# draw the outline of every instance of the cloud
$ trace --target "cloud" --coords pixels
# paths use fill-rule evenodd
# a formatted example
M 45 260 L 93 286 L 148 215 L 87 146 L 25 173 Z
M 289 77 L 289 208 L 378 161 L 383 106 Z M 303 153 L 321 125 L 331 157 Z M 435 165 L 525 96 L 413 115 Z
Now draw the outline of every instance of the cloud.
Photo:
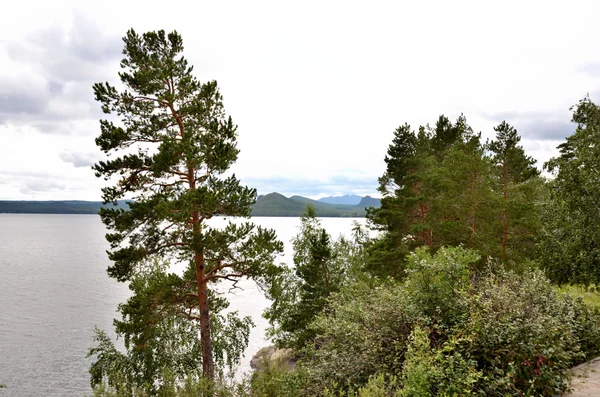
M 63 152 L 58 155 L 65 162 L 73 164 L 73 166 L 77 168 L 86 167 L 90 167 L 97 162 L 98 158 L 97 154 L 93 153 L 68 152 L 67 152 Z
M 89 134 L 89 130 L 79 130 L 74 126 L 90 120 L 97 120 L 103 116 L 99 106 L 93 99 L 92 84 L 107 78 L 106 72 L 116 68 L 106 67 L 112 64 L 116 65 L 121 55 L 121 42 L 117 36 L 103 34 L 102 30 L 91 18 L 75 13 L 71 27 L 54 26 L 33 32 L 23 40 L 5 42 L 4 49 L 3 67 L 0 71 L 0 124 L 17 126 L 28 125 L 40 132 L 50 134 Z M 0 45 L 0 55 L 2 55 L 2 45 Z
M 65 189 L 65 185 L 56 182 L 45 180 L 36 180 L 30 181 L 24 183 L 20 189 L 20 193 L 25 194 L 30 194 L 38 192 L 48 192 L 61 191 Z
M 509 112 L 487 113 L 481 113 L 485 119 L 498 123 L 505 120 L 517 129 L 523 140 L 544 140 L 553 141 L 562 140 L 573 133 L 575 126 L 569 121 L 570 117 L 564 112 L 543 112 L 507 111 Z

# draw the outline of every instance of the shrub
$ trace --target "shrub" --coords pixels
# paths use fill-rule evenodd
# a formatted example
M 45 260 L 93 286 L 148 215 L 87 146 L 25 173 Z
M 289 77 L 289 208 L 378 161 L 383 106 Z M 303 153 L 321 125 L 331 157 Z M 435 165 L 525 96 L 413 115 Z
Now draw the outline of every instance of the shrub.
M 550 395 L 567 388 L 567 369 L 600 350 L 599 310 L 584 303 L 582 299 L 562 293 L 547 280 L 541 271 L 528 269 L 519 274 L 499 268 L 476 273 L 471 270 L 471 264 L 478 260 L 477 254 L 462 248 L 442 248 L 434 256 L 422 248 L 412 254 L 407 262 L 407 275 L 404 282 L 387 281 L 374 288 L 366 283 L 357 283 L 345 288 L 331 299 L 328 311 L 319 316 L 313 326 L 318 337 L 304 360 L 308 387 L 302 395 L 321 395 L 325 393 L 358 393 L 362 390 L 380 391 L 389 397 L 397 392 L 405 396 L 436 395 Z M 398 380 L 394 387 L 386 380 L 393 378 Z

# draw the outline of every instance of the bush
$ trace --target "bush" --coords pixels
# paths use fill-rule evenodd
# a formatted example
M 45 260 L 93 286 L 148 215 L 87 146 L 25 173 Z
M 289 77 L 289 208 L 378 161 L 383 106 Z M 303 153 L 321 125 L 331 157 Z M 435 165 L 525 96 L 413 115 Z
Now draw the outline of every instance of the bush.
M 480 258 L 473 252 L 462 248 L 442 248 L 434 255 L 421 248 L 411 255 L 407 263 L 407 277 L 403 283 L 388 281 L 374 288 L 364 283 L 358 283 L 348 286 L 330 300 L 329 309 L 317 318 L 313 326 L 318 337 L 304 360 L 307 388 L 302 395 L 323 395 L 325 390 L 351 394 L 353 390 L 379 390 L 387 396 L 397 393 L 404 396 L 437 395 L 550 395 L 567 388 L 567 369 L 600 351 L 599 310 L 568 294 L 560 293 L 539 270 L 526 270 L 519 274 L 499 268 L 475 273 L 470 266 Z M 387 380 L 382 390 L 382 379 L 398 379 L 394 387 Z

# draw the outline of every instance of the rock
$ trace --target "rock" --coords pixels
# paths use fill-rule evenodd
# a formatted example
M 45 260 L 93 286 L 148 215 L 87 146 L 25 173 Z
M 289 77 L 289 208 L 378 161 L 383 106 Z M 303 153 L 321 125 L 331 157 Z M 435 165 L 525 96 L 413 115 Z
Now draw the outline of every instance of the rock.
M 285 371 L 292 371 L 295 367 L 297 361 L 291 349 L 279 349 L 271 345 L 260 349 L 253 357 L 250 362 L 250 367 L 256 371 L 263 371 L 265 368 L 275 366 L 275 368 Z

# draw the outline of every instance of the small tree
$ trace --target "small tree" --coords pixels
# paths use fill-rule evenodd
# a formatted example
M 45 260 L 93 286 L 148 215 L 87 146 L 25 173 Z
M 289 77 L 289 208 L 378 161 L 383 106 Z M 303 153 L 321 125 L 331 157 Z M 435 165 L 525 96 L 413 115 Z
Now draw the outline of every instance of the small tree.
M 334 293 L 339 291 L 345 279 L 348 268 L 355 250 L 351 242 L 342 237 L 332 243 L 329 235 L 320 223 L 313 208 L 309 205 L 306 213 L 302 216 L 299 234 L 292 241 L 294 252 L 293 258 L 295 269 L 287 269 L 271 287 L 270 292 L 273 302 L 270 308 L 265 311 L 264 317 L 268 319 L 273 327 L 272 332 L 276 335 L 278 344 L 299 349 L 305 346 L 315 335 L 309 326 L 316 316 L 326 307 L 328 298 Z
M 95 142 L 107 155 L 121 154 L 95 164 L 96 176 L 115 182 L 102 190 L 104 203 L 130 198 L 130 211 L 114 208 L 102 209 L 100 215 L 110 232 L 106 237 L 112 247 L 108 254 L 113 264 L 108 269 L 109 275 L 122 282 L 132 280 L 144 264 L 157 258 L 188 263 L 188 268 L 182 276 L 170 275 L 152 294 L 144 296 L 158 315 L 175 312 L 189 320 L 199 323 L 203 376 L 212 380 L 215 373 L 211 332 L 211 311 L 217 306 L 209 293 L 211 285 L 223 280 L 236 281 L 242 277 L 250 277 L 259 282 L 266 282 L 281 270 L 274 263 L 274 255 L 283 249 L 273 230 L 266 230 L 247 222 L 240 225 L 230 223 L 223 229 L 210 228 L 206 222 L 216 215 L 249 217 L 251 204 L 256 201 L 256 191 L 241 185 L 234 175 L 227 177 L 223 175 L 236 160 L 239 151 L 236 147 L 236 127 L 225 113 L 221 95 L 214 80 L 201 84 L 192 74 L 193 69 L 181 54 L 183 50 L 182 37 L 176 32 L 166 34 L 163 30 L 139 35 L 131 29 L 123 39 L 125 44 L 119 77 L 125 89 L 121 91 L 108 83 L 94 84 L 95 99 L 101 103 L 103 112 L 121 117 L 120 125 L 108 120 L 101 120 L 101 133 Z M 139 327 L 154 327 L 158 322 L 150 316 L 144 321 L 130 323 Z

